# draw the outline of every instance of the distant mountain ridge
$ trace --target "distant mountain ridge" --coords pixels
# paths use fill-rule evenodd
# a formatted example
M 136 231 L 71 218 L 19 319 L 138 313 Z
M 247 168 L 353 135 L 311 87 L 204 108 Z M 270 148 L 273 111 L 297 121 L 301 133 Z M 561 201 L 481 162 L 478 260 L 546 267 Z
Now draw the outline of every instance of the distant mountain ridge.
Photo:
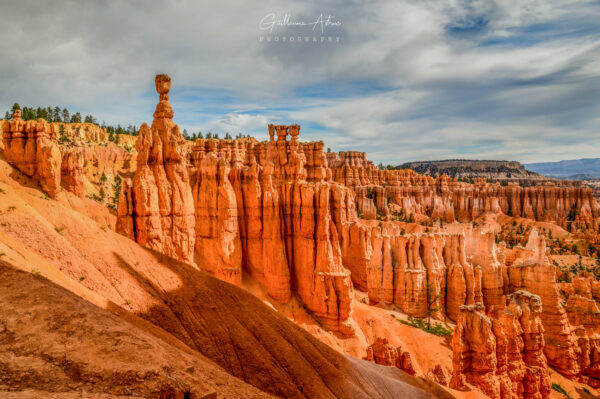
M 527 170 L 523 165 L 516 161 L 496 160 L 468 160 L 453 159 L 449 160 L 425 161 L 407 162 L 397 167 L 400 168 L 408 168 L 414 170 L 419 173 L 433 176 L 445 174 L 453 178 L 466 179 L 482 178 L 493 181 L 512 181 L 516 182 L 546 180 L 546 177 L 534 172 Z
M 564 160 L 555 162 L 530 163 L 523 165 L 529 170 L 551 177 L 563 179 L 578 180 L 600 179 L 600 158 L 582 158 L 584 159 L 568 160 Z

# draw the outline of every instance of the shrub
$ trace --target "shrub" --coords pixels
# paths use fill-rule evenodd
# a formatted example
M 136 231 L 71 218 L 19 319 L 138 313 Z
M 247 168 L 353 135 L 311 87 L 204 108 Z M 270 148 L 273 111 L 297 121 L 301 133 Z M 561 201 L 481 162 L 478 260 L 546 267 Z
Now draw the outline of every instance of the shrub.
M 552 389 L 562 394 L 568 398 L 571 399 L 571 397 L 567 392 L 560 384 L 552 382 Z
M 407 325 L 418 328 L 424 331 L 434 335 L 442 337 L 450 335 L 453 333 L 453 329 L 449 326 L 440 322 L 431 323 L 428 328 L 427 323 L 424 319 L 416 318 L 411 317 L 413 316 L 408 316 L 408 320 L 404 320 L 396 319 L 400 322 Z

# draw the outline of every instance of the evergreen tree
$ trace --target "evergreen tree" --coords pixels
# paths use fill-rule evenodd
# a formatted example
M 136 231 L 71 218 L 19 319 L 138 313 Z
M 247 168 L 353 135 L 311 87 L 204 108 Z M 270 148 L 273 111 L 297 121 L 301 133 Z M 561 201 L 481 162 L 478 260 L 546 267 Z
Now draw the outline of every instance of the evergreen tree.
M 103 187 L 101 187 L 99 191 L 99 196 L 101 200 L 104 200 L 105 196 L 105 192 Z
M 21 110 L 21 108 L 19 104 L 18 103 L 14 103 L 12 107 L 12 110 L 13 112 L 18 109 L 19 110 Z
M 112 200 L 113 206 L 115 210 L 118 205 L 118 201 L 122 186 L 122 179 L 118 174 L 115 178 L 112 186 L 114 193 Z
M 6 111 L 4 118 L 6 120 L 10 120 L 12 117 L 10 113 L 8 112 L 10 111 Z
M 219 137 L 218 133 L 215 133 L 214 137 L 215 139 L 219 139 Z
M 65 107 L 62 111 L 62 121 L 65 122 L 69 122 L 70 120 L 70 114 L 69 112 Z
M 226 141 L 227 140 L 231 140 L 232 139 L 231 135 L 227 132 L 225 136 Z
M 53 111 L 51 107 L 47 107 L 46 110 L 46 114 L 47 118 L 46 120 L 51 123 L 51 122 L 55 121 L 53 119 Z
M 61 113 L 62 115 L 60 108 L 57 106 L 56 106 L 53 111 L 53 120 L 57 122 L 61 122 Z
M 103 172 L 101 176 L 100 181 L 104 183 L 105 182 L 107 181 L 107 177 L 104 171 Z
M 60 124 L 59 129 L 59 143 L 66 143 L 70 142 L 70 139 L 67 137 L 64 124 Z
M 207 139 L 211 139 L 212 137 L 212 133 L 210 132 L 208 132 L 206 136 Z
M 197 138 L 196 132 L 195 134 L 194 132 L 191 138 L 194 142 Z
M 200 131 L 199 130 L 197 138 L 202 139 L 204 138 L 202 132 Z
M 78 111 L 77 113 L 73 114 L 71 118 L 71 122 L 74 123 L 80 123 L 82 122 L 81 115 Z
M 189 136 L 188 135 L 187 129 L 184 129 L 183 131 L 183 135 L 186 140 L 189 140 Z

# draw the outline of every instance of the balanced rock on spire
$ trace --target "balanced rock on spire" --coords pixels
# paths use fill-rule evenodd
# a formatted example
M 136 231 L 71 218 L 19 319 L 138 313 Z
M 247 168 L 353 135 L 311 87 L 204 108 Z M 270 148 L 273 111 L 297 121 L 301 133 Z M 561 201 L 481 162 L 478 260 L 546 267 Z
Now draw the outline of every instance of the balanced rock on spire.
M 168 101 L 171 82 L 169 75 L 157 75 L 155 81 L 156 89 L 159 94 L 159 101 L 154 114 L 154 120 L 151 127 L 144 123 L 141 127 L 136 147 L 138 153 L 137 168 L 132 183 L 124 184 L 119 201 L 117 230 L 135 240 L 140 244 L 185 262 L 193 262 L 195 235 L 194 203 L 186 165 L 187 156 L 185 146 L 185 140 L 177 125 L 172 120 L 174 113 Z

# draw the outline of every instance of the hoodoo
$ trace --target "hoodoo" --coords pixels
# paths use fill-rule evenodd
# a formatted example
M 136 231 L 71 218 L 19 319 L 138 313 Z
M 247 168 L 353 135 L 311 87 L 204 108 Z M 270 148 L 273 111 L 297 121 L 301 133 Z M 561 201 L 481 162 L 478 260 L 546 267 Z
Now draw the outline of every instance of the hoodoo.
M 174 113 L 169 103 L 170 77 L 166 75 L 157 75 L 155 81 L 156 89 L 159 95 L 159 102 L 154 113 L 154 120 L 151 127 L 146 124 L 141 125 L 138 139 L 136 143 L 137 157 L 137 166 L 132 183 L 124 185 L 119 199 L 118 230 L 144 246 L 186 262 L 193 262 L 195 235 L 194 205 L 189 178 L 186 166 L 186 153 L 185 140 L 178 127 L 173 121 Z
M 21 109 L 16 109 L 13 113 L 12 121 L 5 121 L 3 128 L 3 140 L 5 148 L 4 152 L 8 162 L 27 176 L 38 181 L 43 191 L 54 199 L 60 191 L 61 165 L 61 155 L 56 138 L 56 134 L 51 125 L 42 119 L 25 121 L 21 119 Z

